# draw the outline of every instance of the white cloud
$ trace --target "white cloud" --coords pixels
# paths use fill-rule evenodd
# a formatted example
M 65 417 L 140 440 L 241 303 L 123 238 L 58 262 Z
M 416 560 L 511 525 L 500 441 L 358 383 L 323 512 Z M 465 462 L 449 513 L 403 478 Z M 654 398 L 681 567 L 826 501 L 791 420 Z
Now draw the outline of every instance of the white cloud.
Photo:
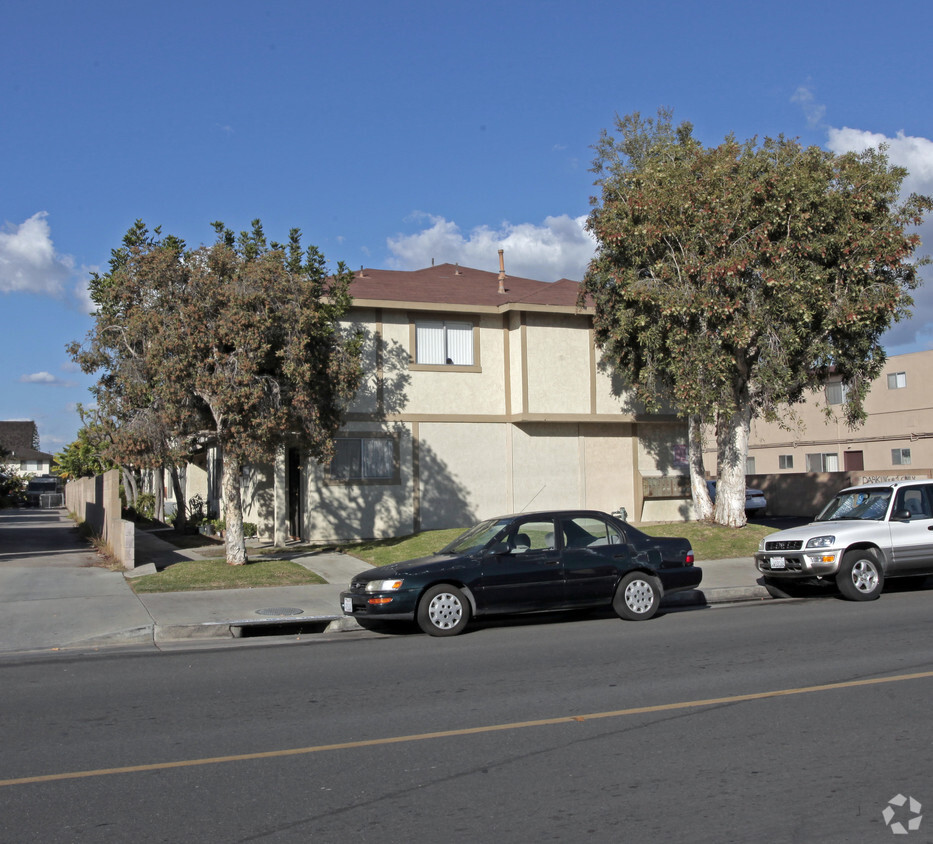
M 826 112 L 826 107 L 820 103 L 816 102 L 814 93 L 809 85 L 803 85 L 798 87 L 792 96 L 791 101 L 800 105 L 810 127 L 815 128 L 821 124 Z
M 7 231 L 0 231 L 0 292 L 29 292 L 51 295 L 61 295 L 66 280 L 72 272 L 74 263 L 71 257 L 57 254 L 53 245 L 45 212 L 38 212 L 20 225 L 7 226 Z
M 23 383 L 35 384 L 53 386 L 73 386 L 73 382 L 68 381 L 61 379 L 46 371 L 42 371 L 34 373 L 22 375 L 19 380 Z
M 879 133 L 845 127 L 841 129 L 830 128 L 828 132 L 828 148 L 835 153 L 843 153 L 849 151 L 859 152 L 871 147 L 888 146 L 887 154 L 891 163 L 905 168 L 910 172 L 903 185 L 904 192 L 933 193 L 933 140 L 921 137 L 906 136 L 902 131 L 892 138 Z
M 829 128 L 827 145 L 832 152 L 839 154 L 849 151 L 859 152 L 871 147 L 887 146 L 887 153 L 890 163 L 906 168 L 909 174 L 903 183 L 902 190 L 904 196 L 912 192 L 933 195 L 933 140 L 921 137 L 906 136 L 902 131 L 891 137 L 878 133 L 846 127 L 840 129 Z M 888 354 L 898 354 L 933 348 L 933 267 L 928 266 L 921 269 L 920 273 L 924 283 L 913 294 L 914 303 L 912 319 L 893 326 L 885 335 L 884 342 Z M 929 217 L 918 230 L 923 243 L 916 254 L 923 255 L 933 252 L 933 218 Z
M 388 262 L 391 268 L 408 270 L 428 267 L 433 263 L 454 263 L 489 271 L 498 271 L 498 248 L 504 250 L 506 272 L 510 275 L 548 281 L 564 278 L 582 280 L 589 261 L 595 253 L 595 240 L 585 229 L 586 215 L 574 218 L 567 215 L 546 217 L 542 225 L 502 223 L 497 229 L 487 226 L 476 227 L 465 237 L 455 223 L 438 216 L 418 214 L 414 218 L 427 220 L 431 225 L 417 233 L 388 239 L 388 247 L 392 255 Z

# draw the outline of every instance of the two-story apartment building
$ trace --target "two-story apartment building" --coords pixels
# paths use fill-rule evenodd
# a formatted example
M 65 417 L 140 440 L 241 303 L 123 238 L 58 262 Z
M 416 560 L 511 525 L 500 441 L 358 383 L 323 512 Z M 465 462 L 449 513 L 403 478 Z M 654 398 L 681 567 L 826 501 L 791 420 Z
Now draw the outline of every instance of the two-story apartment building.
M 900 473 L 911 475 L 918 469 L 933 469 L 933 391 L 929 376 L 933 362 L 933 350 L 889 357 L 882 374 L 872 384 L 865 403 L 867 418 L 864 424 L 854 429 L 848 428 L 838 411 L 845 398 L 846 385 L 840 379 L 832 379 L 823 390 L 810 396 L 805 402 L 788 409 L 779 422 L 753 421 L 750 433 L 747 475 L 764 475 L 791 473 L 882 472 L 887 476 Z M 715 443 L 708 438 L 707 445 L 713 446 L 703 455 L 707 469 L 714 470 L 716 463 Z M 827 407 L 834 412 L 827 417 Z
M 361 270 L 352 285 L 353 304 L 347 327 L 363 331 L 365 381 L 348 412 L 330 466 L 304 459 L 296 448 L 284 452 L 273 466 L 252 468 L 244 479 L 245 519 L 257 523 L 260 534 L 281 541 L 292 535 L 311 541 L 402 535 L 421 530 L 468 525 L 485 517 L 532 509 L 584 507 L 611 511 L 624 505 L 633 521 L 685 517 L 687 510 L 683 499 L 643 497 L 643 478 L 684 474 L 685 427 L 675 416 L 649 415 L 633 405 L 599 361 L 589 309 L 577 307 L 579 283 L 568 280 L 548 283 L 445 264 L 415 271 Z M 216 499 L 217 463 L 209 459 L 203 484 L 206 497 Z

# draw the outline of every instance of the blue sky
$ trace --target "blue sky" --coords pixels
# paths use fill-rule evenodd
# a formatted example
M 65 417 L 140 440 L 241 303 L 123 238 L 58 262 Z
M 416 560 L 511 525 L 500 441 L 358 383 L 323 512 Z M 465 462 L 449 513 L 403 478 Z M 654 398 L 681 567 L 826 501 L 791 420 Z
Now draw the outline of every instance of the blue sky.
M 669 107 L 708 145 L 733 132 L 740 138 L 784 135 L 837 151 L 888 142 L 890 159 L 910 169 L 910 188 L 933 194 L 933 75 L 928 68 L 933 5 L 929 0 L 738 2 L 626 2 L 622 0 L 447 2 L 168 0 L 159 3 L 5 0 L 0 22 L 0 419 L 36 419 L 43 450 L 56 452 L 73 439 L 80 424 L 74 404 L 89 401 L 90 378 L 75 370 L 65 351 L 66 342 L 83 339 L 90 327 L 85 288 L 89 271 L 105 269 L 112 250 L 137 217 L 195 245 L 213 240 L 213 219 L 240 231 L 259 216 L 270 238 L 283 240 L 294 225 L 335 264 L 410 269 L 447 261 L 498 270 L 497 248 L 504 248 L 508 273 L 546 280 L 582 277 L 593 247 L 582 226 L 590 207 L 592 146 L 618 114 Z M 933 289 L 919 290 L 914 317 L 886 337 L 889 355 L 933 347 Z M 926 224 L 924 249 L 933 252 L 933 223 Z

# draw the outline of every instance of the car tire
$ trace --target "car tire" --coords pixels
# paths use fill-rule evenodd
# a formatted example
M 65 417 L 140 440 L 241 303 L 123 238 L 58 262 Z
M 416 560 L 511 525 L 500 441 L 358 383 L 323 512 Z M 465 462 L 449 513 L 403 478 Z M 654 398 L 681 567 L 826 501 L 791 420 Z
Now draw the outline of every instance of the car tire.
M 844 555 L 841 566 L 836 576 L 836 585 L 843 597 L 855 601 L 865 601 L 877 599 L 883 590 L 884 582 L 884 574 L 879 554 L 875 549 L 856 549 L 848 552 Z
M 469 622 L 470 614 L 470 604 L 461 590 L 451 584 L 439 584 L 427 589 L 419 602 L 416 616 L 418 625 L 423 632 L 433 636 L 452 636 L 463 632 Z
M 621 619 L 636 621 L 650 619 L 655 615 L 659 607 L 662 593 L 662 588 L 658 578 L 637 571 L 626 574 L 620 581 L 616 589 L 613 601 L 613 608 Z

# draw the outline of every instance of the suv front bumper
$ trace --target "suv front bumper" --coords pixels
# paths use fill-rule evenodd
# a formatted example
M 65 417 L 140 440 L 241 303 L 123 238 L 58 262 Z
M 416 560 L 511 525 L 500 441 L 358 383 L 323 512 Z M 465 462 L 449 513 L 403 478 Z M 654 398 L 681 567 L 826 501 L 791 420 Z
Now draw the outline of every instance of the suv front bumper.
M 770 577 L 817 577 L 837 574 L 843 551 L 832 549 L 810 549 L 806 551 L 769 552 L 756 552 L 755 563 L 759 572 Z

